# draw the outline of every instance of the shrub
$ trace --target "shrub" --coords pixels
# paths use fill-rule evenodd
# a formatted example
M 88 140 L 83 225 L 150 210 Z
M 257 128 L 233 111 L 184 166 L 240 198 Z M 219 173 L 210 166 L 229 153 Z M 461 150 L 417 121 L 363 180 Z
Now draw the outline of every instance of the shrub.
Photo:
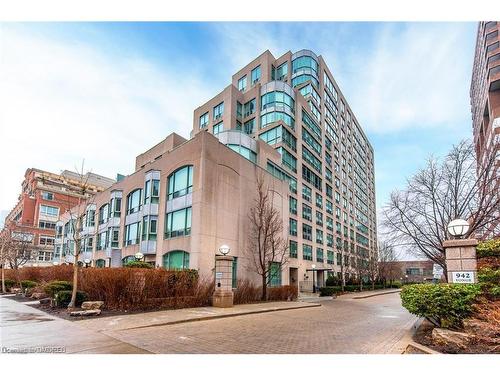
M 6 289 L 8 290 L 13 287 L 16 283 L 16 281 L 14 280 L 9 279 L 5 279 L 4 281 Z
M 338 278 L 334 276 L 330 275 L 327 279 L 325 283 L 326 286 L 336 286 L 341 285 L 341 280 Z
M 298 289 L 296 286 L 284 285 L 283 286 L 271 287 L 267 289 L 267 300 L 272 301 L 292 301 L 297 299 L 298 293 Z
M 500 269 L 495 270 L 488 268 L 483 268 L 478 271 L 478 280 L 485 295 L 488 299 L 493 300 L 500 298 Z
M 31 280 L 24 280 L 22 281 L 21 282 L 21 287 L 24 289 L 29 289 L 34 288 L 37 284 L 37 283 Z
M 411 313 L 428 319 L 436 325 L 443 327 L 460 327 L 464 318 L 470 316 L 473 311 L 473 304 L 481 293 L 479 284 L 415 284 L 404 286 L 401 293 L 402 305 Z
M 58 292 L 72 290 L 72 283 L 71 283 L 67 281 L 52 281 L 45 286 L 44 291 L 44 292 L 50 296 L 54 297 Z
M 476 249 L 476 252 L 477 258 L 494 257 L 498 258 L 499 256 L 500 258 L 500 239 L 491 239 L 493 240 L 486 241 L 479 243 Z
M 70 265 L 57 265 L 59 266 L 37 267 L 25 267 L 17 269 L 5 269 L 6 278 L 17 280 L 30 280 L 38 282 L 48 282 L 58 280 L 72 281 L 73 273 L 73 267 Z
M 254 283 L 246 279 L 240 280 L 240 278 L 237 282 L 237 288 L 234 290 L 233 301 L 234 304 L 241 304 L 252 303 L 260 300 L 262 291 L 261 287 L 257 287 Z
M 67 307 L 71 300 L 72 295 L 72 291 L 70 290 L 65 290 L 58 292 L 55 296 L 55 301 L 57 306 L 63 307 Z M 81 306 L 82 303 L 88 299 L 87 294 L 81 291 L 77 291 L 76 296 L 75 306 L 77 307 Z
M 341 293 L 342 289 L 341 286 L 325 286 L 327 287 L 322 287 L 318 290 L 320 290 L 320 296 L 332 296 L 336 294 Z
M 131 261 L 126 264 L 125 263 L 125 267 L 132 268 L 143 268 L 150 269 L 155 268 L 150 264 L 145 262 L 139 261 Z

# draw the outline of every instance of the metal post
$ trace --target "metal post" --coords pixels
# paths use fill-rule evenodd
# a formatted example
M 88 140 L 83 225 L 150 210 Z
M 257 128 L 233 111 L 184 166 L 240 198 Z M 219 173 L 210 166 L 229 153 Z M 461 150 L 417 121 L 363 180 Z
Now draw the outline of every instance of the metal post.
M 315 270 L 313 269 L 312 273 L 313 271 L 313 293 L 316 293 L 315 277 Z

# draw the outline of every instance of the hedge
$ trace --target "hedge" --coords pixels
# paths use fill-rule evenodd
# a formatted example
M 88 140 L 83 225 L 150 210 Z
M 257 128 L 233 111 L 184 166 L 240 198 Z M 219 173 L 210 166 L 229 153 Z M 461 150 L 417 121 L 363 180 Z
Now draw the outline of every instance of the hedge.
M 67 307 L 71 300 L 72 295 L 72 291 L 70 290 L 64 290 L 66 291 L 61 291 L 56 294 L 55 297 L 56 306 Z M 77 291 L 76 296 L 75 306 L 77 307 L 81 306 L 82 303 L 88 299 L 87 294 L 81 291 Z
M 477 258 L 494 257 L 499 258 L 500 256 L 500 239 L 493 239 L 491 240 L 485 241 L 478 244 L 476 251 Z
M 22 280 L 21 283 L 21 287 L 24 289 L 29 289 L 33 288 L 38 285 L 37 284 L 36 282 L 29 280 Z
M 14 280 L 9 279 L 5 279 L 4 281 L 6 289 L 10 289 L 11 288 L 18 283 Z
M 71 291 L 72 289 L 72 283 L 71 283 L 67 281 L 53 281 L 49 283 L 44 287 L 44 289 L 45 293 L 53 297 L 59 292 L 64 291 Z
M 445 327 L 458 328 L 462 326 L 462 321 L 473 313 L 473 305 L 481 293 L 481 287 L 477 284 L 416 284 L 404 286 L 401 292 L 402 305 L 411 313 L 421 317 L 425 317 L 438 326 Z
M 130 261 L 124 265 L 124 267 L 133 268 L 143 268 L 150 269 L 155 268 L 150 264 L 145 262 L 139 261 Z

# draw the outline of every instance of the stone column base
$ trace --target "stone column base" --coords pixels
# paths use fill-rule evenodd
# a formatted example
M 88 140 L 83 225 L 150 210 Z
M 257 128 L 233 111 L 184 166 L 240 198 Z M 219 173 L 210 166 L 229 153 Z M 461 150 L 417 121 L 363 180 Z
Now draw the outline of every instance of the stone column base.
M 228 307 L 233 307 L 233 292 L 231 291 L 224 291 L 216 290 L 213 295 L 212 301 L 212 305 L 215 307 L 227 308 Z

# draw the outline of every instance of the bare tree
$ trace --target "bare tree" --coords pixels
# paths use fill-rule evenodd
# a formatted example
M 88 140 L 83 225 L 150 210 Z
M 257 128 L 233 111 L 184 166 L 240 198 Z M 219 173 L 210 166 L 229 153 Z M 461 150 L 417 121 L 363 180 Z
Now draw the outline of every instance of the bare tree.
M 34 259 L 38 256 L 38 250 L 33 244 L 34 237 L 33 233 L 25 232 L 21 230 L 19 231 L 14 231 L 8 230 L 9 236 L 10 234 L 9 246 L 7 246 L 5 256 L 10 268 L 17 269 L 23 266 L 28 262 Z
M 82 252 L 82 231 L 86 213 L 86 209 L 90 202 L 93 198 L 95 194 L 90 194 L 89 173 L 84 173 L 84 162 L 82 162 L 81 169 L 76 168 L 77 174 L 79 175 L 78 188 L 76 191 L 68 192 L 67 196 L 66 213 L 69 216 L 67 236 L 70 239 L 67 247 L 68 251 L 73 257 L 73 273 L 72 294 L 68 309 L 74 308 L 76 304 L 76 299 L 78 287 L 79 257 Z M 76 192 L 77 200 L 76 205 L 74 198 Z
M 369 256 L 368 260 L 366 260 L 366 273 L 371 283 L 371 289 L 374 290 L 375 288 L 375 283 L 379 276 L 378 258 L 373 254 Z
M 405 189 L 393 192 L 388 203 L 383 209 L 383 225 L 385 234 L 390 242 L 408 250 L 416 255 L 425 257 L 442 266 L 446 274 L 445 254 L 443 247 L 443 242 L 451 237 L 447 231 L 447 224 L 454 219 L 461 218 L 468 220 L 470 227 L 467 237 L 475 236 L 498 220 L 496 212 L 500 203 L 500 195 L 491 192 L 496 176 L 495 161 L 496 155 L 492 152 L 490 158 L 477 163 L 474 148 L 471 142 L 463 141 L 453 148 L 442 161 L 433 157 L 429 159 L 425 167 L 407 181 Z
M 378 253 L 379 259 L 378 270 L 380 279 L 383 281 L 384 285 L 386 285 L 388 280 L 390 282 L 392 287 L 392 281 L 400 277 L 401 272 L 400 268 L 397 263 L 399 256 L 394 246 L 384 241 L 381 241 L 378 246 Z
M 346 283 L 345 276 L 345 250 L 349 250 L 343 248 L 345 247 L 343 242 L 340 242 L 340 245 L 337 245 L 337 247 L 340 251 L 340 259 L 341 279 L 341 291 L 345 293 L 345 287 Z
M 256 178 L 257 192 L 257 196 L 254 201 L 254 206 L 250 209 L 249 218 L 248 240 L 245 252 L 250 261 L 248 268 L 261 276 L 262 282 L 262 289 L 261 300 L 267 300 L 267 287 L 271 280 L 272 272 L 281 272 L 288 259 L 288 242 L 283 236 L 284 229 L 282 215 L 274 206 L 273 197 L 274 193 L 265 185 L 263 176 L 259 173 Z
M 3 230 L 0 234 L 0 261 L 1 273 L 2 293 L 6 293 L 5 278 L 5 268 L 7 264 L 8 258 L 9 253 L 10 255 L 12 244 L 12 239 L 9 231 Z

